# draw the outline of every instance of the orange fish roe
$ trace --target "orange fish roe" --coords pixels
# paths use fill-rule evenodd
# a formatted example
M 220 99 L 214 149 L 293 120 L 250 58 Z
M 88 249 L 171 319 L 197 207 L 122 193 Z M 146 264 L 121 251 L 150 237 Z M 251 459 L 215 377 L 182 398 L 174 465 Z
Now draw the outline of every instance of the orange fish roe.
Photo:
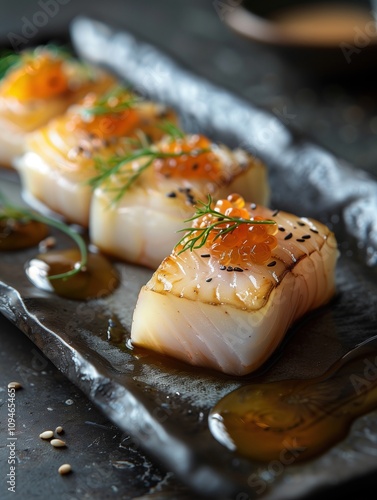
M 211 180 L 215 180 L 219 178 L 220 168 L 220 163 L 218 158 L 211 150 L 211 143 L 209 139 L 201 135 L 188 135 L 183 138 L 174 138 L 159 147 L 159 152 L 170 154 L 177 154 L 177 157 L 163 158 L 159 158 L 154 161 L 154 165 L 155 171 L 166 177 L 183 177 L 189 179 L 198 179 L 202 178 Z
M 37 55 L 27 58 L 21 66 L 13 70 L 9 75 L 3 88 L 3 95 L 17 99 L 20 101 L 26 101 L 34 99 L 49 99 L 65 93 L 69 90 L 69 85 L 68 78 L 63 69 L 63 60 L 47 52 L 43 52 Z
M 277 240 L 275 236 L 278 230 L 277 224 L 253 224 L 253 221 L 262 221 L 266 219 L 259 216 L 250 217 L 250 214 L 246 208 L 244 199 L 239 194 L 231 194 L 228 198 L 217 201 L 214 209 L 221 217 L 221 214 L 234 218 L 247 220 L 247 223 L 241 223 L 232 230 L 224 234 L 219 234 L 218 230 L 215 229 L 210 232 L 206 242 L 206 245 L 212 255 L 216 257 L 222 265 L 228 266 L 228 265 L 244 267 L 253 263 L 262 264 L 268 261 L 271 257 L 272 251 L 277 245 Z M 209 213 L 195 222 L 196 226 L 202 228 L 214 223 L 217 218 Z M 224 223 L 215 227 L 219 229 L 225 229 L 230 227 L 236 223 L 229 221 L 224 221 Z
M 92 133 L 101 138 L 118 137 L 129 135 L 137 127 L 140 122 L 140 117 L 138 111 L 131 106 L 120 111 L 116 110 L 116 106 L 132 98 L 129 93 L 118 97 L 113 96 L 108 99 L 105 104 L 100 104 L 105 110 L 98 114 L 90 112 L 98 105 L 98 97 L 94 94 L 88 94 L 82 102 L 79 112 L 73 113 L 67 125 L 67 129 L 71 131 L 79 129 Z

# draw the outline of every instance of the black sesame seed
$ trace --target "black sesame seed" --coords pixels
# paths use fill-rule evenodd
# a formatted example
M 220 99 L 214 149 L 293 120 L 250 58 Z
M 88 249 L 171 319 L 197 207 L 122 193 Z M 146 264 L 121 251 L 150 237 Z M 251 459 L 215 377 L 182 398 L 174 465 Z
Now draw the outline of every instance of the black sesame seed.
M 277 209 L 278 210 L 274 210 L 272 214 L 273 217 L 277 215 L 279 215 L 277 214 L 281 211 Z
M 220 270 L 225 270 L 226 268 L 226 266 L 222 265 L 220 265 Z
M 311 236 L 309 235 L 305 235 L 301 237 L 306 240 L 311 238 Z
M 316 234 L 318 234 L 318 230 L 311 228 L 310 227 L 310 231 L 311 231 Z
M 225 269 L 229 272 L 230 272 L 234 270 L 235 269 L 231 266 L 229 266 Z
M 268 266 L 266 267 L 274 267 L 276 265 L 276 261 L 272 261 L 266 265 Z
M 204 258 L 209 258 L 210 256 L 210 254 L 202 254 L 201 257 Z
M 209 282 L 213 281 L 212 280 L 212 278 L 208 278 L 204 281 Z
M 299 238 L 295 240 L 298 242 L 305 242 L 305 239 Z
M 285 228 L 281 226 L 277 229 L 280 230 L 278 231 L 285 232 Z
M 288 240 L 292 238 L 293 234 L 291 233 L 289 233 L 289 234 L 285 236 L 284 240 Z
M 243 269 L 239 267 L 234 267 L 233 271 L 234 270 L 236 272 L 243 272 Z
M 297 221 L 297 224 L 300 226 L 305 226 L 305 223 L 300 221 Z
M 166 196 L 170 198 L 176 198 L 177 196 L 178 195 L 174 192 L 171 192 L 166 195 Z

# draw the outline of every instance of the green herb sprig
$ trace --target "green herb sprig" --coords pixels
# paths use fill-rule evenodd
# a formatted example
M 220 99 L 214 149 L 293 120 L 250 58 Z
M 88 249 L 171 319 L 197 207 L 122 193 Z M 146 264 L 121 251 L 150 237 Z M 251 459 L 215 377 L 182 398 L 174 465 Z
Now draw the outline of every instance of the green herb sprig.
M 255 225 L 269 225 L 276 224 L 276 222 L 270 219 L 262 220 L 255 220 L 233 217 L 222 214 L 216 211 L 212 207 L 213 201 L 211 195 L 208 195 L 208 201 L 207 203 L 200 201 L 198 203 L 195 214 L 190 218 L 184 221 L 188 223 L 207 215 L 214 217 L 213 222 L 204 228 L 197 227 L 185 228 L 178 231 L 179 232 L 185 232 L 185 234 L 179 241 L 176 246 L 177 247 L 183 244 L 183 246 L 178 253 L 178 255 L 188 250 L 192 251 L 203 247 L 206 243 L 211 232 L 216 231 L 215 240 L 233 231 L 242 224 Z M 223 227 L 224 223 L 229 223 L 228 227 Z
M 182 139 L 185 137 L 185 133 L 182 129 L 172 122 L 168 120 L 164 120 L 159 126 L 159 128 L 172 138 L 175 139 Z
M 145 148 L 134 151 L 126 156 L 114 157 L 107 160 L 100 158 L 95 159 L 95 166 L 100 173 L 87 182 L 91 185 L 93 189 L 101 185 L 110 177 L 118 173 L 126 165 L 138 160 L 145 158 L 145 161 L 134 170 L 132 169 L 122 172 L 126 179 L 123 185 L 117 191 L 117 195 L 113 198 L 113 203 L 116 204 L 142 174 L 146 170 L 151 166 L 156 159 L 177 158 L 185 155 L 189 156 L 202 154 L 211 151 L 208 149 L 198 149 L 190 152 L 170 153 L 166 153 L 149 148 Z
M 90 107 L 86 108 L 84 107 L 80 112 L 84 118 L 88 118 L 92 116 L 98 116 L 111 113 L 116 114 L 127 110 L 140 103 L 142 99 L 136 95 L 132 95 L 129 89 L 122 86 L 116 86 L 99 99 Z M 118 99 L 118 102 L 112 107 L 109 102 L 112 99 Z M 127 96 L 129 92 L 131 95 Z
M 5 76 L 9 69 L 18 65 L 23 61 L 37 56 L 41 51 L 47 51 L 62 59 L 72 59 L 72 55 L 69 51 L 67 47 L 63 46 L 59 46 L 51 43 L 44 46 L 40 46 L 33 49 L 26 50 L 19 53 L 8 50 L 0 51 L 0 80 Z
M 20 63 L 21 59 L 21 55 L 16 53 L 10 52 L 0 53 L 0 79 L 2 79 L 6 74 L 10 68 Z
M 9 219 L 13 219 L 25 224 L 31 221 L 39 222 L 55 228 L 69 236 L 77 245 L 79 249 L 81 258 L 76 267 L 69 271 L 51 276 L 47 278 L 51 280 L 62 279 L 67 279 L 73 276 L 83 270 L 87 264 L 88 255 L 85 242 L 81 236 L 67 225 L 60 221 L 39 214 L 29 209 L 11 204 L 0 191 L 0 220 Z

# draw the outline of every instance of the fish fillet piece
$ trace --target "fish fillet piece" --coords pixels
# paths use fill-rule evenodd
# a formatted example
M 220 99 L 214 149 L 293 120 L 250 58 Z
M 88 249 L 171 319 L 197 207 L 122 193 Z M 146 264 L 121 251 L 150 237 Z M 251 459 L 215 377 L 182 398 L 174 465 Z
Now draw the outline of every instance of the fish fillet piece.
M 155 269 L 170 252 L 181 236 L 178 231 L 185 226 L 185 220 L 191 217 L 195 211 L 194 207 L 198 200 L 206 200 L 209 193 L 214 197 L 221 197 L 234 191 L 238 191 L 246 197 L 262 203 L 267 203 L 269 198 L 269 190 L 266 167 L 262 162 L 241 149 L 231 150 L 224 145 L 214 144 L 204 136 L 188 134 L 180 138 L 166 137 L 156 145 L 150 153 L 179 155 L 175 157 L 155 158 L 146 169 L 142 169 L 153 156 L 150 155 L 128 163 L 95 190 L 90 211 L 90 240 L 103 251 L 123 260 Z M 142 174 L 126 189 L 124 188 L 131 176 L 141 168 Z M 118 195 L 115 203 L 113 199 Z
M 334 273 L 338 252 L 334 235 L 326 226 L 317 221 L 282 212 L 276 213 L 264 207 L 245 204 L 251 218 L 255 215 L 275 221 L 278 229 L 272 245 L 263 262 L 237 262 L 233 265 L 226 251 L 222 254 L 216 253 L 222 243 L 214 241 L 215 249 L 204 246 L 199 249 L 180 251 L 182 245 L 177 247 L 160 265 L 148 283 L 141 289 L 134 313 L 131 335 L 133 344 L 182 360 L 190 364 L 214 369 L 233 375 L 244 375 L 257 369 L 270 357 L 282 340 L 289 327 L 307 312 L 327 303 L 335 293 Z M 222 264 L 221 256 L 226 254 L 228 259 L 226 265 Z
M 60 115 L 73 103 L 80 99 L 91 90 L 104 91 L 116 82 L 114 77 L 99 69 L 91 67 L 60 51 L 46 46 L 41 46 L 33 50 L 27 50 L 18 55 L 8 55 L 7 58 L 13 58 L 16 62 L 8 68 L 4 76 L 0 81 L 0 166 L 12 167 L 15 159 L 23 153 L 24 149 L 25 138 L 28 133 L 42 126 L 54 117 Z
M 98 175 L 98 161 L 106 167 L 106 161 L 115 155 L 124 155 L 134 148 L 133 138 L 141 131 L 151 140 L 160 139 L 165 133 L 159 126 L 165 120 L 176 121 L 176 117 L 172 110 L 155 103 L 141 100 L 124 87 L 116 86 L 104 94 L 91 92 L 79 103 L 72 106 L 62 115 L 52 120 L 45 126 L 32 133 L 27 137 L 25 154 L 19 159 L 16 165 L 20 175 L 24 192 L 29 201 L 37 200 L 52 210 L 64 216 L 68 221 L 87 227 L 89 223 L 89 211 L 93 189 L 89 184 L 90 179 Z

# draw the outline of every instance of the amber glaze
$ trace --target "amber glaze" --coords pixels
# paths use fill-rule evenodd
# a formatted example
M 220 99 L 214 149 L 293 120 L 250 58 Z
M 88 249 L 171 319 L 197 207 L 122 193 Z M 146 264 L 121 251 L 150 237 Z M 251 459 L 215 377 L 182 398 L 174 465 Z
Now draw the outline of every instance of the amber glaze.
M 11 218 L 0 219 L 0 251 L 7 251 L 23 249 L 35 246 L 46 237 L 48 233 L 48 229 L 46 225 L 35 221 L 24 221 Z
M 52 276 L 70 271 L 76 267 L 80 261 L 81 255 L 78 249 L 69 249 L 67 250 L 55 250 L 39 255 L 27 263 L 26 272 L 29 278 L 35 285 L 43 289 L 53 291 L 58 295 L 66 298 L 78 300 L 98 299 L 106 296 L 113 292 L 117 287 L 119 283 L 119 278 L 117 273 L 110 261 L 100 254 L 88 253 L 88 262 L 84 269 L 69 278 L 53 279 L 48 279 Z M 37 275 L 37 279 L 32 278 Z
M 272 460 L 281 460 L 284 465 L 310 459 L 324 452 L 347 436 L 351 423 L 358 417 L 377 407 L 377 352 L 376 341 L 363 346 L 357 347 L 332 366 L 329 370 L 320 377 L 304 380 L 285 380 L 268 383 L 255 383 L 241 387 L 224 397 L 212 410 L 209 417 L 210 428 L 214 436 L 226 446 L 254 460 L 268 462 Z

